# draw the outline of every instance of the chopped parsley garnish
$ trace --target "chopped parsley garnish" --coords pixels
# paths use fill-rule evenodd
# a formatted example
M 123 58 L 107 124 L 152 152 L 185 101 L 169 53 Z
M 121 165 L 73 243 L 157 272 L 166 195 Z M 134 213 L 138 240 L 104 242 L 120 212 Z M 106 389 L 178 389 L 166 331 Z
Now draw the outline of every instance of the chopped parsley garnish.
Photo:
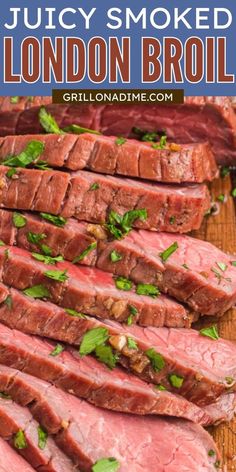
M 5 399 L 11 399 L 12 397 L 8 394 L 4 392 L 0 392 L 0 398 Z
M 134 317 L 138 314 L 138 311 L 136 307 L 132 305 L 128 305 L 128 307 L 130 314 L 127 319 L 127 325 L 130 326 L 132 325 L 134 321 Z
M 0 240 L 0 247 L 2 247 L 6 245 L 6 243 L 4 241 Z
M 233 384 L 234 384 L 235 381 L 233 377 L 225 377 L 225 380 L 227 384 L 231 386 Z
M 65 311 L 65 312 L 71 316 L 83 319 L 86 319 L 87 318 L 86 315 L 73 309 L 66 308 Z
M 127 212 L 122 216 L 112 210 L 109 215 L 108 220 L 106 227 L 111 234 L 117 239 L 121 239 L 128 234 L 131 230 L 134 222 L 138 219 L 142 221 L 147 219 L 147 209 L 139 209 L 137 210 L 132 210 Z
M 231 265 L 235 267 L 236 267 L 236 261 L 231 261 Z
M 37 430 L 38 432 L 38 445 L 39 449 L 44 450 L 46 446 L 48 436 L 47 432 L 43 430 L 41 426 L 38 426 Z
M 224 263 L 222 262 L 216 262 L 216 263 L 222 272 L 225 272 L 226 271 L 228 266 Z
M 132 289 L 133 284 L 129 279 L 122 277 L 117 277 L 115 280 L 115 284 L 118 289 L 121 290 L 128 291 Z
M 136 293 L 139 295 L 145 295 L 154 298 L 158 297 L 160 295 L 160 291 L 159 290 L 156 286 L 149 284 L 138 284 L 136 288 Z
M 169 220 L 169 221 L 171 225 L 175 224 L 176 220 L 176 217 L 175 216 L 171 216 Z
M 151 362 L 151 365 L 154 371 L 157 372 L 163 369 L 165 365 L 165 361 L 163 357 L 160 353 L 156 352 L 154 348 L 151 348 L 146 351 L 145 350 L 145 354 Z
M 62 353 L 64 351 L 65 347 L 60 344 L 57 344 L 50 354 L 50 356 L 55 357 Z
M 28 242 L 33 243 L 31 244 L 40 245 L 38 244 L 42 241 L 41 240 L 46 238 L 46 235 L 45 234 L 35 233 L 30 232 L 27 234 L 27 238 Z
M 9 156 L 7 159 L 2 162 L 2 164 L 11 167 L 19 167 L 24 168 L 29 165 L 31 164 L 43 153 L 44 149 L 44 144 L 39 141 L 33 140 L 28 143 L 23 151 L 17 155 L 13 156 Z
M 51 169 L 48 165 L 46 161 L 41 160 L 37 161 L 34 165 L 34 167 L 40 170 L 51 170 Z
M 119 355 L 114 353 L 111 347 L 111 346 L 104 345 L 100 345 L 95 348 L 95 354 L 98 360 L 106 365 L 111 369 L 113 369 L 116 365 L 116 364 L 119 359 Z
M 214 340 L 218 340 L 219 338 L 218 330 L 216 325 L 213 325 L 213 326 L 205 328 L 203 328 L 199 331 L 202 336 L 205 336 L 210 338 Z
M 189 269 L 188 265 L 184 263 L 183 265 L 182 263 L 182 267 L 186 269 L 186 270 L 190 270 Z
M 80 355 L 83 356 L 91 353 L 99 346 L 105 344 L 109 337 L 107 328 L 103 328 L 97 327 L 99 328 L 94 328 L 86 332 L 83 337 L 81 343 L 79 351 Z
M 7 309 L 12 309 L 13 303 L 11 295 L 8 295 L 4 301 L 4 304 L 9 308 Z
M 136 342 L 133 338 L 129 337 L 127 337 L 127 345 L 129 349 L 139 350 L 138 349 L 138 347 Z
M 67 274 L 67 270 L 61 271 L 63 270 L 49 270 L 44 273 L 45 276 L 56 281 L 63 282 L 65 282 L 69 278 Z
M 123 137 L 119 137 L 115 140 L 115 144 L 119 146 L 123 145 L 123 144 L 128 140 Z
M 214 454 L 216 454 L 214 450 L 212 450 L 212 449 L 208 451 L 208 456 L 211 457 L 216 455 Z
M 236 198 L 236 186 L 232 191 L 232 196 Z
M 39 113 L 39 121 L 42 127 L 46 133 L 59 134 L 65 134 L 63 130 L 60 129 L 56 121 L 51 114 L 50 114 L 46 111 L 45 107 L 41 107 Z
M 171 374 L 169 377 L 170 384 L 174 387 L 177 388 L 181 388 L 184 381 L 184 378 L 175 374 Z
M 231 279 L 231 278 L 224 277 L 216 268 L 212 267 L 211 266 L 211 271 L 213 272 L 215 276 L 218 280 L 218 283 L 220 283 L 223 278 L 225 280 L 229 282 L 233 281 Z
M 67 222 L 68 221 L 64 218 L 60 216 L 57 216 L 46 213 L 42 213 L 41 211 L 40 215 L 42 218 L 50 222 L 56 226 L 60 227 L 64 227 Z
M 74 124 L 64 127 L 62 131 L 64 132 L 68 132 L 74 134 L 80 134 L 87 133 L 99 135 L 101 134 L 99 131 L 82 127 L 78 125 Z
M 10 103 L 13 104 L 17 104 L 19 102 L 20 98 L 19 96 L 14 96 L 10 97 Z
M 179 247 L 177 242 L 175 242 L 165 250 L 159 254 L 163 262 L 166 262 L 167 260 L 178 248 Z
M 97 242 L 94 242 L 92 243 L 79 255 L 74 258 L 73 262 L 74 264 L 84 259 L 89 253 L 95 249 L 96 249 L 97 246 Z
M 164 149 L 165 149 L 167 142 L 167 136 L 163 135 L 164 136 L 161 136 L 159 143 L 156 143 L 152 144 L 152 148 L 161 150 Z
M 5 249 L 7 250 L 4 250 L 4 255 L 7 261 L 9 259 L 10 253 L 9 249 Z
M 21 228 L 25 226 L 27 222 L 27 219 L 22 215 L 20 213 L 14 212 L 13 215 L 13 223 L 16 228 Z
M 99 189 L 100 187 L 99 183 L 96 182 L 91 185 L 89 190 L 92 191 Z
M 26 439 L 25 435 L 23 430 L 19 430 L 15 435 L 14 440 L 14 447 L 17 449 L 21 450 L 27 448 L 28 445 Z
M 227 167 L 222 167 L 220 173 L 221 177 L 223 178 L 229 175 L 230 173 L 230 169 Z
M 47 288 L 43 285 L 36 285 L 23 290 L 23 292 L 24 294 L 33 298 L 38 299 L 45 298 L 49 298 L 50 294 Z
M 225 200 L 225 195 L 224 194 L 220 194 L 217 198 L 217 200 L 223 203 Z
M 15 168 L 11 168 L 7 171 L 6 175 L 8 178 L 12 178 L 17 172 L 17 169 Z
M 119 470 L 120 466 L 119 462 L 114 458 L 112 457 L 110 458 L 103 458 L 97 461 L 92 467 L 92 472 L 116 472 Z
M 110 254 L 110 258 L 113 263 L 114 261 L 114 263 L 119 261 L 122 260 L 122 256 L 115 250 L 113 250 Z
M 159 385 L 155 385 L 155 389 L 159 390 L 160 391 L 166 391 L 167 390 L 166 387 L 161 384 L 157 384 Z
M 37 253 L 31 253 L 32 257 L 37 260 L 49 265 L 54 265 L 58 262 L 60 262 L 64 261 L 64 259 L 61 255 L 54 257 L 49 256 Z

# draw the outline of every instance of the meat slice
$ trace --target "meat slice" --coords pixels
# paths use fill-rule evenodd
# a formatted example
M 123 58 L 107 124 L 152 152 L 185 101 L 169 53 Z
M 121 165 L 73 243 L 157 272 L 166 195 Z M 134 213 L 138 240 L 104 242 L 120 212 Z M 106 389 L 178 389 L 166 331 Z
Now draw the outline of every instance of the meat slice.
M 97 223 L 103 223 L 107 220 L 111 210 L 123 215 L 128 211 L 141 209 L 145 209 L 147 213 L 147 219 L 136 219 L 133 224 L 136 227 L 157 231 L 184 232 L 199 228 L 205 214 L 208 210 L 210 205 L 210 198 L 208 190 L 206 186 L 201 184 L 189 186 L 173 186 L 144 183 L 143 181 L 134 180 L 109 176 L 105 176 L 84 171 L 79 171 L 71 174 L 71 186 L 68 191 L 68 195 L 61 213 L 61 215 L 67 218 L 73 216 L 77 219 Z M 96 185 L 96 190 L 91 189 Z
M 32 210 L 61 215 L 66 218 L 73 216 L 77 219 L 91 222 L 104 223 L 112 210 L 124 215 L 127 211 L 140 210 L 146 210 L 146 214 L 143 219 L 137 218 L 134 222 L 134 226 L 158 231 L 185 232 L 199 228 L 205 214 L 210 208 L 210 196 L 207 187 L 202 184 L 178 187 L 165 185 L 147 183 L 140 181 L 126 179 L 81 171 L 69 174 L 61 171 L 26 169 L 20 168 L 12 178 L 7 177 L 8 167 L 0 166 L 0 179 L 1 183 L 0 200 L 0 207 L 27 210 Z
M 214 403 L 205 407 L 203 407 L 204 412 L 209 415 L 211 419 L 211 423 L 218 424 L 222 422 L 227 422 L 231 421 L 234 417 L 236 410 L 236 394 L 234 393 L 230 393 L 232 394 L 227 394 L 223 395 Z
M 85 250 L 97 241 L 97 245 L 84 257 L 79 259 L 79 264 L 94 266 L 118 276 L 123 276 L 137 283 L 156 284 L 160 290 L 187 304 L 193 311 L 204 314 L 220 316 L 236 303 L 236 268 L 232 263 L 236 257 L 227 255 L 210 243 L 187 236 L 175 235 L 164 233 L 155 234 L 147 231 L 133 231 L 121 241 L 107 239 L 107 235 L 103 228 L 98 225 L 88 225 L 70 218 L 63 229 L 46 222 L 41 218 L 25 212 L 26 226 L 17 230 L 12 223 L 12 213 L 0 209 L 0 238 L 9 244 L 16 244 L 22 248 L 40 252 L 40 247 L 29 242 L 28 237 L 29 232 L 46 235 L 43 241 L 51 248 L 53 256 L 61 255 L 70 261 L 81 255 Z M 164 263 L 159 255 L 175 243 L 179 244 L 177 249 Z M 115 251 L 119 256 L 119 260 L 112 262 L 111 255 Z M 166 315 L 166 319 L 171 319 L 171 306 Z M 177 306 L 174 307 L 171 299 L 174 315 L 177 311 Z
M 17 329 L 26 333 L 43 336 L 77 346 L 81 345 L 85 335 L 89 332 L 89 336 L 94 335 L 94 329 L 105 338 L 110 355 L 108 363 L 111 367 L 118 362 L 139 377 L 148 382 L 164 386 L 167 390 L 181 395 L 200 406 L 212 403 L 223 393 L 235 391 L 236 386 L 235 357 L 235 344 L 221 339 L 214 342 L 210 339 L 200 335 L 196 330 L 157 328 L 143 328 L 136 326 L 125 327 L 110 321 L 99 321 L 91 317 L 72 316 L 66 311 L 51 303 L 29 297 L 13 289 L 9 289 L 9 296 L 0 308 L 0 321 L 9 327 Z M 98 359 L 103 361 L 105 357 L 100 357 L 97 352 Z
M 11 471 L 12 472 L 33 472 L 34 470 L 18 453 L 13 450 L 7 442 L 1 438 L 0 439 L 0 455 L 1 459 L 0 466 L 0 472 L 9 472 L 10 469 Z
M 2 97 L 0 107 L 0 136 L 15 134 L 33 134 L 42 132 L 38 117 L 39 107 L 45 105 L 48 112 L 54 116 L 61 128 L 71 124 L 75 124 L 98 130 L 107 135 L 113 135 L 129 137 L 133 137 L 133 127 L 138 127 L 147 131 L 161 132 L 165 131 L 169 139 L 178 143 L 195 143 L 209 141 L 213 150 L 216 159 L 219 164 L 235 165 L 236 156 L 236 116 L 229 97 L 206 97 L 185 97 L 184 104 L 167 106 L 168 105 L 124 105 L 114 104 L 106 106 L 77 104 L 52 105 L 50 97 L 34 97 L 31 103 L 26 97 L 20 97 L 17 104 L 11 103 L 9 97 Z
M 66 134 L 62 135 L 51 134 L 45 135 L 34 135 L 10 136 L 0 139 L 0 162 L 4 161 L 7 156 L 17 155 L 23 151 L 28 144 L 34 140 L 44 143 L 44 150 L 39 159 L 47 162 L 50 167 L 65 167 L 71 170 L 80 170 L 85 168 L 92 171 L 111 175 L 115 174 L 153 180 L 161 182 L 178 183 L 185 182 L 200 183 L 206 180 L 211 180 L 217 176 L 218 172 L 215 160 L 212 154 L 210 147 L 207 143 L 184 145 L 167 144 L 164 149 L 159 149 L 146 143 L 132 140 L 86 133 L 79 135 Z
M 160 464 L 159 470 L 175 470 L 179 455 L 172 453 L 177 450 L 182 453 L 180 457 L 188 457 L 185 463 L 186 471 L 198 471 L 200 466 L 207 471 L 214 470 L 214 465 L 219 459 L 218 451 L 211 437 L 199 426 L 183 420 L 166 420 L 159 418 L 144 418 L 133 415 L 127 415 L 101 410 L 60 390 L 40 380 L 8 368 L 1 367 L 2 380 L 1 385 L 5 392 L 9 393 L 19 402 L 28 405 L 32 413 L 48 433 L 52 434 L 56 442 L 82 471 L 86 472 L 91 470 L 91 466 L 98 460 L 105 457 L 113 457 L 119 462 L 121 471 L 156 471 L 156 465 Z M 175 458 L 166 465 L 166 456 Z M 194 454 L 198 469 L 194 468 Z M 213 456 L 208 454 L 209 450 L 213 450 Z
M 4 398 L 0 398 L 0 436 L 6 440 L 31 464 L 34 469 L 44 472 L 71 472 L 76 470 L 73 464 L 56 445 L 50 437 L 45 440 L 45 436 L 42 444 L 39 443 L 39 428 L 42 428 L 40 424 L 33 419 L 32 415 L 28 409 L 21 406 L 9 399 Z M 12 379 L 9 374 L 9 381 L 14 381 L 14 375 L 18 375 L 16 371 L 12 373 Z
M 62 389 L 77 396 L 85 399 L 96 406 L 126 413 L 134 413 L 140 415 L 163 415 L 181 417 L 203 425 L 212 424 L 212 417 L 196 406 L 179 396 L 164 390 L 160 390 L 142 381 L 133 375 L 118 367 L 111 370 L 91 356 L 81 357 L 77 350 L 68 347 L 57 356 L 50 355 L 56 347 L 55 343 L 33 336 L 27 335 L 19 331 L 10 329 L 0 323 L 0 364 L 15 368 L 49 382 Z M 1 378 L 1 365 L 0 368 L 0 385 L 2 391 Z M 214 411 L 214 423 L 216 414 Z
M 197 320 L 197 315 L 192 312 L 172 299 L 163 295 L 156 298 L 137 294 L 134 289 L 127 292 L 118 289 L 111 274 L 95 268 L 79 267 L 66 262 L 59 264 L 55 267 L 51 265 L 46 265 L 36 260 L 28 252 L 15 248 L 10 248 L 6 261 L 6 248 L 0 247 L 0 268 L 2 268 L 2 280 L 9 285 L 21 289 L 43 283 L 50 293 L 50 300 L 62 306 L 102 318 L 106 318 L 124 322 L 136 322 L 144 326 L 190 327 L 193 320 Z M 47 276 L 53 269 L 57 270 L 66 271 L 65 281 L 58 282 Z

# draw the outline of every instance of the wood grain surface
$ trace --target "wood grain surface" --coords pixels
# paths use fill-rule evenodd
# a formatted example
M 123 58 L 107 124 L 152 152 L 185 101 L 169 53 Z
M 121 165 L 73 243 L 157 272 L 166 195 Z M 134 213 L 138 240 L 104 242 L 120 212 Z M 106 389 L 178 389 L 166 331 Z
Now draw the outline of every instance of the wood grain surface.
M 236 254 L 236 209 L 234 200 L 231 195 L 232 188 L 236 187 L 236 173 L 221 179 L 215 180 L 210 187 L 211 192 L 214 202 L 220 194 L 225 194 L 227 201 L 224 203 L 220 203 L 220 211 L 218 215 L 206 217 L 201 229 L 193 234 L 196 237 L 211 242 L 224 251 L 232 254 Z M 232 423 L 220 425 L 211 429 L 211 432 L 222 454 L 223 462 L 227 467 L 227 472 L 232 472 L 236 471 L 236 416 Z M 219 332 L 222 337 L 236 342 L 236 309 L 232 309 L 223 316 L 218 323 Z M 202 320 L 201 325 L 212 325 L 212 319 Z

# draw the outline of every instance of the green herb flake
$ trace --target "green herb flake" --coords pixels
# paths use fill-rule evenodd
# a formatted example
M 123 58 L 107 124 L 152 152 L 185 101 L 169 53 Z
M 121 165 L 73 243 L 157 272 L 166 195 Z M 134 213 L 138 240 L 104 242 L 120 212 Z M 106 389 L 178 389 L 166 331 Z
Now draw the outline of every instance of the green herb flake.
M 39 425 L 37 429 L 38 433 L 38 445 L 39 449 L 44 450 L 46 446 L 47 442 L 48 435 L 46 431 L 40 426 Z
M 11 295 L 8 295 L 4 301 L 4 303 L 8 308 L 9 309 L 11 310 L 13 306 L 13 303 Z
M 115 284 L 117 289 L 125 291 L 128 291 L 132 289 L 133 283 L 128 279 L 123 277 L 119 277 L 115 279 Z
M 160 391 L 166 391 L 167 390 L 166 387 L 161 384 L 158 384 L 157 386 L 156 384 L 154 388 Z
M 87 128 L 82 127 L 76 124 L 72 124 L 68 126 L 62 129 L 64 130 L 61 131 L 74 134 L 78 134 L 79 135 L 85 133 L 100 135 L 101 134 L 99 131 Z
M 33 140 L 28 143 L 23 151 L 17 155 L 11 156 L 10 156 L 5 160 L 1 163 L 4 165 L 11 167 L 19 167 L 24 168 L 33 163 L 43 153 L 44 149 L 44 144 L 39 141 Z
M 109 337 L 107 328 L 103 328 L 97 327 L 99 328 L 94 328 L 86 332 L 83 337 L 81 343 L 79 351 L 80 355 L 83 356 L 91 353 L 99 346 L 105 344 Z
M 127 345 L 129 349 L 139 350 L 138 349 L 138 347 L 136 342 L 133 338 L 129 337 L 127 337 Z
M 165 361 L 161 354 L 157 352 L 156 352 L 154 348 L 151 348 L 146 351 L 145 350 L 145 354 L 151 362 L 152 367 L 155 372 L 157 372 L 163 369 L 165 365 Z
M 222 167 L 220 173 L 221 177 L 223 178 L 229 175 L 230 173 L 230 169 L 227 167 Z
M 45 298 L 49 298 L 50 296 L 50 294 L 48 290 L 45 286 L 41 285 L 36 285 L 23 290 L 23 292 L 24 294 L 33 298 L 38 299 Z
M 123 144 L 128 140 L 123 137 L 119 137 L 115 140 L 115 144 L 119 146 L 123 145 Z
M 15 168 L 11 168 L 7 171 L 6 175 L 8 178 L 12 178 L 17 172 L 17 169 Z
M 211 457 L 215 456 L 215 454 L 216 454 L 214 450 L 212 450 L 212 449 L 208 451 L 208 456 Z
M 91 185 L 89 190 L 92 191 L 94 191 L 100 188 L 100 187 L 99 183 L 96 182 Z
M 116 239 L 120 240 L 130 232 L 132 228 L 134 222 L 138 219 L 142 221 L 147 219 L 147 209 L 139 209 L 137 210 L 132 210 L 127 212 L 122 216 L 112 210 L 108 217 L 108 221 L 106 224 L 106 228 Z
M 175 216 L 171 216 L 169 220 L 169 221 L 171 225 L 175 224 L 176 220 L 176 217 Z
M 92 467 L 92 472 L 116 472 L 119 470 L 120 466 L 119 462 L 114 458 L 112 457 L 110 458 L 103 458 L 97 461 Z
M 10 103 L 13 104 L 18 104 L 20 99 L 20 97 L 18 96 L 14 96 L 10 97 Z
M 203 328 L 199 331 L 202 336 L 205 336 L 210 338 L 214 340 L 218 340 L 219 338 L 218 330 L 216 325 L 214 325 L 212 326 L 207 328 Z
M 95 249 L 96 249 L 97 245 L 97 242 L 94 242 L 92 243 L 79 255 L 74 258 L 73 262 L 74 264 L 81 261 L 82 260 L 91 252 Z
M 182 387 L 184 380 L 184 378 L 175 374 L 171 374 L 169 377 L 170 384 L 174 387 L 179 389 L 180 388 Z
M 189 270 L 189 266 L 186 264 L 182 264 L 182 267 L 186 269 L 187 270 Z
M 235 267 L 236 267 L 236 261 L 231 261 L 231 265 Z
M 51 265 L 55 265 L 56 263 L 64 261 L 64 259 L 61 255 L 54 257 L 49 256 L 33 252 L 32 254 L 31 252 L 32 257 L 37 260 L 44 263 L 45 264 Z
M 59 134 L 65 134 L 63 130 L 60 129 L 56 121 L 51 114 L 50 114 L 46 111 L 45 107 L 41 107 L 39 113 L 39 121 L 42 127 L 46 133 Z
M 110 254 L 110 258 L 113 263 L 114 261 L 114 263 L 119 261 L 122 260 L 122 256 L 115 250 L 113 250 Z
M 222 262 L 216 262 L 216 263 L 222 272 L 225 272 L 226 271 L 228 266 L 224 263 Z
M 17 449 L 21 450 L 27 448 L 28 445 L 26 439 L 25 435 L 23 430 L 19 430 L 15 435 L 14 440 L 14 447 Z
M 217 460 L 214 464 L 215 468 L 217 469 L 221 467 L 221 463 L 220 460 Z
M 31 244 L 40 245 L 38 244 L 42 241 L 41 240 L 46 238 L 46 234 L 43 234 L 30 232 L 27 234 L 27 238 L 28 242 L 33 243 Z
M 0 240 L 0 247 L 6 246 L 6 243 L 4 241 Z
M 65 347 L 60 344 L 57 344 L 50 354 L 50 356 L 55 357 L 62 353 L 64 351 Z
M 47 270 L 49 271 L 45 271 L 44 275 L 49 278 L 56 281 L 61 282 L 65 282 L 69 278 L 67 274 L 67 270 L 61 271 L 63 270 Z
M 38 161 L 34 164 L 34 167 L 40 170 L 44 170 L 43 171 L 47 170 L 51 170 L 51 169 L 48 165 L 46 161 L 40 160 Z
M 95 348 L 95 354 L 98 360 L 106 365 L 111 369 L 115 368 L 116 365 L 118 360 L 119 360 L 119 355 L 114 353 L 111 347 L 111 346 L 104 345 L 100 345 Z
M 0 392 L 0 398 L 5 399 L 11 399 L 12 397 L 4 392 Z
M 128 305 L 128 307 L 130 314 L 127 319 L 127 325 L 130 326 L 133 324 L 135 316 L 137 316 L 138 312 L 137 308 L 136 307 L 132 305 Z
M 166 262 L 168 259 L 178 248 L 179 247 L 177 242 L 175 242 L 165 250 L 159 254 L 163 262 Z
M 159 289 L 155 286 L 150 284 L 138 284 L 136 288 L 136 293 L 139 295 L 144 295 L 149 296 L 153 298 L 157 298 L 160 294 L 160 293 Z
M 80 312 L 78 312 L 75 310 L 68 308 L 67 309 L 66 307 L 65 312 L 71 316 L 83 319 L 86 319 L 87 318 L 86 315 Z
M 232 191 L 232 196 L 236 198 L 236 186 Z
M 220 194 L 217 198 L 217 200 L 223 203 L 225 200 L 225 195 L 224 194 Z
M 44 254 L 48 256 L 51 256 L 52 250 L 50 247 L 44 244 L 41 244 L 40 247 L 43 253 Z M 58 256 L 61 257 L 63 256 Z
M 60 216 L 57 216 L 46 213 L 42 213 L 41 211 L 40 215 L 42 218 L 50 222 L 56 226 L 60 227 L 64 227 L 66 225 L 67 221 L 66 219 Z
M 13 215 L 13 223 L 16 228 L 21 228 L 25 226 L 27 222 L 27 219 L 22 215 L 20 213 L 14 212 Z
M 218 279 L 218 280 L 219 285 L 222 280 L 223 279 L 229 282 L 232 282 L 231 278 L 224 277 L 216 268 L 212 267 L 211 270 L 214 274 L 217 279 Z
M 167 142 L 167 136 L 163 135 L 164 136 L 161 136 L 159 143 L 155 143 L 151 146 L 155 149 L 159 149 L 160 150 L 165 149 Z
M 142 136 L 141 140 L 145 142 L 152 142 L 156 140 L 157 138 L 158 140 L 158 134 L 155 132 L 147 132 Z
M 5 249 L 7 250 L 4 250 L 4 255 L 6 260 L 8 260 L 10 256 L 10 252 L 9 249 Z

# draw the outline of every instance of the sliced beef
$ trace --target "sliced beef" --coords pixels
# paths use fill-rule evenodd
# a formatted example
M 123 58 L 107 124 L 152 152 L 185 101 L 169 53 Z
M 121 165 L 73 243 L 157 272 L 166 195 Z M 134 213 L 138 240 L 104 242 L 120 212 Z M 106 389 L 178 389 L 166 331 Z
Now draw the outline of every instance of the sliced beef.
M 227 422 L 231 421 L 234 417 L 236 410 L 236 394 L 234 393 L 230 393 L 232 394 L 227 394 L 223 395 L 214 403 L 203 408 L 203 409 L 207 415 L 208 413 L 211 419 L 212 423 L 217 424 L 221 423 L 222 422 Z
M 137 283 L 144 283 L 157 285 L 159 289 L 187 304 L 193 310 L 203 314 L 219 316 L 236 303 L 236 268 L 231 264 L 235 257 L 226 254 L 208 242 L 185 236 L 162 233 L 156 234 L 145 231 L 133 231 L 121 241 L 107 239 L 107 235 L 103 228 L 98 225 L 88 225 L 70 218 L 64 228 L 59 228 L 34 215 L 25 212 L 26 226 L 17 231 L 12 222 L 12 213 L 0 209 L 0 238 L 9 244 L 16 244 L 22 248 L 40 252 L 40 247 L 29 243 L 28 238 L 28 232 L 45 235 L 43 241 L 51 248 L 53 256 L 61 255 L 70 261 L 81 255 L 86 248 L 97 240 L 97 245 L 79 263 L 91 266 L 95 265 L 102 270 L 110 272 L 117 276 L 122 276 L 130 279 Z M 163 263 L 159 254 L 176 242 L 178 246 L 177 250 Z M 114 263 L 111 259 L 111 254 L 115 250 L 121 259 Z M 171 314 L 171 307 L 166 315 L 166 320 Z
M 168 471 L 175 470 L 178 462 L 178 455 L 176 449 L 181 453 L 181 462 L 186 454 L 185 471 L 198 471 L 200 466 L 207 471 L 214 470 L 214 465 L 219 458 L 218 452 L 212 438 L 199 426 L 183 420 L 166 420 L 159 418 L 141 418 L 134 415 L 124 415 L 99 409 L 60 390 L 40 380 L 8 368 L 1 367 L 2 379 L 1 388 L 12 395 L 19 402 L 28 405 L 32 413 L 48 433 L 53 434 L 56 442 L 83 472 L 90 471 L 93 464 L 98 460 L 105 457 L 113 457 L 119 462 L 121 471 L 156 471 L 157 464 L 159 464 L 159 470 Z M 173 458 L 166 466 L 166 459 L 167 455 Z M 208 454 L 209 450 L 214 450 L 214 459 Z
M 32 210 L 62 215 L 67 218 L 73 216 L 77 219 L 100 223 L 105 223 L 112 209 L 122 215 L 128 211 L 145 209 L 147 213 L 145 220 L 138 218 L 134 221 L 134 226 L 159 231 L 163 230 L 185 232 L 199 228 L 203 218 L 210 206 L 210 196 L 207 187 L 202 184 L 176 187 L 174 186 L 151 184 L 140 181 L 125 179 L 82 171 L 69 174 L 60 171 L 25 169 L 20 168 L 12 178 L 7 177 L 8 167 L 0 166 L 0 179 L 1 183 L 0 200 L 0 207 L 27 210 Z
M 28 409 L 21 406 L 9 399 L 4 398 L 0 398 L 0 436 L 6 440 L 31 464 L 34 469 L 44 472 L 70 472 L 75 471 L 75 467 L 63 452 L 57 447 L 52 438 L 47 438 L 46 443 L 39 447 L 39 429 L 43 426 L 33 419 L 32 415 Z M 9 374 L 9 382 L 14 382 L 14 375 L 18 375 L 16 371 L 12 373 L 12 379 Z M 7 383 L 6 373 L 5 375 L 5 379 Z M 6 391 L 8 390 L 6 382 Z M 3 386 L 5 390 L 4 381 Z
M 126 413 L 133 413 L 141 415 L 153 414 L 182 417 L 201 424 L 212 424 L 212 417 L 193 404 L 179 396 L 164 390 L 158 390 L 117 366 L 111 370 L 91 356 L 81 357 L 77 350 L 68 347 L 57 356 L 51 355 L 55 348 L 56 344 L 37 337 L 27 335 L 19 331 L 11 330 L 0 323 L 0 363 L 30 374 L 47 381 L 74 395 L 85 399 L 96 406 Z M 214 412 L 214 422 L 216 415 Z
M 4 161 L 8 155 L 19 155 L 33 139 L 44 143 L 44 151 L 39 158 L 53 167 L 65 167 L 71 170 L 80 170 L 85 168 L 92 171 L 111 175 L 115 174 L 153 180 L 161 182 L 177 183 L 186 182 L 200 183 L 206 180 L 211 180 L 217 176 L 218 172 L 214 157 L 208 144 L 204 143 L 185 145 L 168 144 L 163 148 L 157 149 L 153 146 L 136 140 L 131 140 L 86 133 L 79 135 L 66 134 L 62 135 L 51 134 L 45 135 L 34 135 L 10 136 L 0 139 L 0 162 Z
M 235 165 L 236 155 L 236 116 L 229 97 L 185 97 L 184 104 L 180 105 L 124 105 L 114 104 L 106 106 L 81 105 L 51 105 L 49 97 L 35 97 L 31 103 L 26 97 L 20 97 L 18 104 L 12 104 L 8 98 L 3 97 L 0 106 L 0 136 L 15 134 L 33 134 L 43 132 L 38 120 L 39 106 L 46 105 L 47 111 L 55 117 L 60 127 L 76 124 L 98 130 L 107 135 L 113 135 L 129 137 L 134 137 L 133 126 L 149 131 L 161 132 L 165 131 L 169 139 L 178 143 L 195 143 L 209 141 L 218 163 Z
M 170 330 L 163 328 L 143 328 L 135 326 L 126 327 L 110 321 L 99 321 L 91 317 L 72 316 L 64 310 L 49 302 L 34 299 L 13 289 L 9 289 L 9 296 L 0 308 L 0 321 L 10 327 L 28 333 L 47 337 L 73 345 L 80 346 L 85 334 L 96 328 L 106 336 L 107 342 L 113 365 L 118 362 L 139 377 L 148 382 L 164 386 L 168 390 L 179 394 L 201 406 L 212 403 L 223 393 L 234 391 L 236 387 L 235 356 L 235 345 L 231 342 L 220 339 L 214 342 L 210 339 L 200 335 L 197 331 L 184 329 Z M 157 359 L 158 367 L 155 363 L 156 353 L 160 363 Z M 206 351 L 209 356 L 204 356 Z
M 9 250 L 6 260 L 6 247 L 0 247 L 0 268 L 3 282 L 16 288 L 23 289 L 42 283 L 50 293 L 50 300 L 62 306 L 102 318 L 106 318 L 124 322 L 136 322 L 144 326 L 190 327 L 192 321 L 197 319 L 197 315 L 188 311 L 184 306 L 163 295 L 156 298 L 137 294 L 134 289 L 127 292 L 116 288 L 115 281 L 111 274 L 95 268 L 81 267 L 64 262 L 56 266 L 46 265 L 34 259 L 30 253 L 14 247 Z M 66 280 L 58 282 L 47 276 L 48 271 L 53 270 L 66 271 Z
M 12 447 L 8 444 L 9 443 L 1 438 L 0 439 L 0 455 L 1 459 L 0 464 L 0 472 L 9 472 L 10 469 L 11 471 L 12 472 L 33 472 L 34 470 L 18 453 L 14 451 Z

